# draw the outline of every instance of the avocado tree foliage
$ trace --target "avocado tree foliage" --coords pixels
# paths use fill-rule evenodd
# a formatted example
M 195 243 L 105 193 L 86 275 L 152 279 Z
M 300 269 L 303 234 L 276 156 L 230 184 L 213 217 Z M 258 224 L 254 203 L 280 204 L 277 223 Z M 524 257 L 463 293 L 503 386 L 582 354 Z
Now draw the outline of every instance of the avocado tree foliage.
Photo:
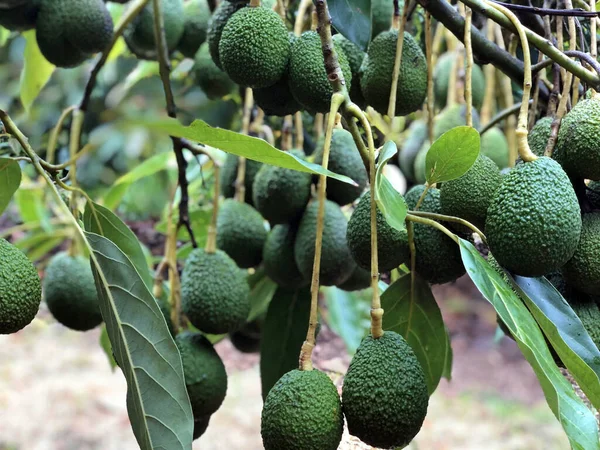
M 373 447 L 405 448 L 421 429 L 430 399 L 442 377 L 451 378 L 453 349 L 430 285 L 449 283 L 466 274 L 496 310 L 500 329 L 514 339 L 537 376 L 550 407 L 575 449 L 600 449 L 597 419 L 560 370 L 566 369 L 595 409 L 600 408 L 600 112 L 600 66 L 597 61 L 597 15 L 595 0 L 533 2 L 534 6 L 485 0 L 295 0 L 220 0 L 0 0 L 0 58 L 20 68 L 19 82 L 7 75 L 8 92 L 0 96 L 0 210 L 8 225 L 0 231 L 0 334 L 16 333 L 32 321 L 43 298 L 56 321 L 80 332 L 102 326 L 102 347 L 127 380 L 127 405 L 132 428 L 141 449 L 187 449 L 203 434 L 225 397 L 228 377 L 213 344 L 228 336 L 240 352 L 260 351 L 264 405 L 261 430 L 265 449 L 338 449 L 345 420 L 350 433 Z M 322 320 L 343 338 L 353 356 L 340 396 L 328 374 L 313 368 L 312 355 Z M 155 231 L 165 237 L 157 253 L 123 219 L 155 217 Z M 318 317 L 318 298 L 323 297 L 328 313 Z M 37 106 L 57 102 L 41 117 Z M 45 268 L 42 283 L 31 261 Z

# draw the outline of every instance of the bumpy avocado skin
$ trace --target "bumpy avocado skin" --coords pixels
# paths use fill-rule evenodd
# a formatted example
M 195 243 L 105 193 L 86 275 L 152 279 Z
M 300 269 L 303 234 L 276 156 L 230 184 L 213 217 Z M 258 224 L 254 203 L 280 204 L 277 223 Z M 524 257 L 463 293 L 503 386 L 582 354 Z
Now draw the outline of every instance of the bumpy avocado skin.
M 206 418 L 219 409 L 225 397 L 227 388 L 227 376 L 223 362 L 208 339 L 200 333 L 184 332 L 177 335 L 175 341 L 179 350 L 183 366 L 185 381 L 194 417 L 200 419 Z
M 487 210 L 501 182 L 501 177 L 499 169 L 493 161 L 485 156 L 480 155 L 470 169 L 461 177 L 443 183 L 440 190 L 440 195 L 442 214 L 456 216 L 464 219 L 481 229 L 485 226 L 485 221 L 487 214 Z
M 582 221 L 581 236 L 573 257 L 563 266 L 562 271 L 566 281 L 575 288 L 580 291 L 592 295 L 600 295 L 600 212 L 594 212 L 582 215 Z
M 440 56 L 435 66 L 433 75 L 434 79 L 434 83 L 435 103 L 438 108 L 443 108 L 446 106 L 448 89 L 451 71 L 458 56 L 455 52 L 447 52 Z M 478 109 L 482 107 L 485 91 L 485 78 L 483 72 L 479 66 L 475 64 L 472 68 L 472 96 L 473 106 Z
M 361 198 L 350 218 L 346 234 L 347 243 L 353 258 L 360 267 L 367 270 L 371 269 L 371 245 L 370 238 L 371 234 L 370 217 L 371 197 L 368 191 Z M 380 272 L 387 272 L 408 261 L 410 253 L 408 245 L 407 231 L 401 232 L 393 228 L 387 223 L 383 215 L 377 207 L 376 218 L 377 222 L 378 266 Z
M 323 57 L 320 36 L 314 31 L 306 31 L 292 43 L 291 48 L 289 67 L 289 86 L 293 96 L 307 111 L 325 113 L 329 111 L 331 97 L 333 93 L 333 89 L 327 78 L 327 74 L 323 62 Z M 340 66 L 342 70 L 347 88 L 351 89 L 352 72 L 346 56 L 338 44 L 334 44 Z
M 594 97 L 588 100 L 581 101 L 574 106 L 571 111 L 564 116 L 559 130 L 556 148 L 553 156 L 563 167 L 570 176 L 594 180 L 600 180 L 600 98 Z
M 270 9 L 263 7 L 249 7 L 240 9 L 231 16 L 224 27 L 219 44 L 219 59 L 224 71 L 228 74 L 233 81 L 241 85 L 253 88 L 263 88 L 275 84 L 285 73 L 290 55 L 290 44 L 287 28 L 277 13 Z
M 439 113 L 435 120 L 434 127 L 434 138 L 437 139 L 443 134 L 455 127 L 466 125 L 466 105 L 462 104 L 454 104 L 454 105 L 447 107 Z M 472 110 L 473 128 L 479 128 L 479 117 L 476 111 Z
M 399 33 L 395 30 L 380 33 L 369 45 L 367 56 L 363 62 L 361 80 L 361 89 L 367 103 L 382 114 L 386 114 L 391 90 L 393 68 L 395 59 L 395 51 Z M 398 82 L 395 114 L 400 117 L 418 110 L 422 105 L 425 99 L 427 91 L 427 67 L 425 57 L 421 49 L 411 34 L 404 32 L 403 55 Z
M 600 181 L 591 181 L 587 186 L 586 195 L 589 201 L 594 209 L 600 209 Z
M 340 208 L 336 203 L 326 200 L 325 205 L 324 223 L 320 272 L 320 284 L 326 286 L 337 285 L 349 278 L 356 265 L 347 246 L 346 239 L 347 220 Z M 305 278 L 311 279 L 314 260 L 318 205 L 318 200 L 309 204 L 304 213 L 300 222 L 294 246 L 295 257 L 298 268 Z
M 264 164 L 255 177 L 253 188 L 253 204 L 263 217 L 273 224 L 287 223 L 297 220 L 302 214 L 311 196 L 311 174 L 289 169 Z M 304 153 L 300 150 L 291 150 L 291 153 L 300 158 L 304 158 Z
M 237 178 L 238 164 L 239 159 L 236 155 L 228 154 L 220 172 L 220 186 L 222 194 L 225 198 L 232 198 L 235 194 L 235 183 Z M 253 204 L 253 184 L 256 175 L 262 166 L 262 163 L 250 159 L 246 159 L 245 174 L 244 182 L 245 188 L 245 202 L 251 205 Z
M 39 10 L 40 0 L 28 0 L 21 4 L 13 7 L 0 9 L 0 26 L 12 31 L 23 31 L 34 28 Z
M 485 232 L 490 249 L 501 266 L 520 275 L 529 277 L 540 276 L 559 269 L 572 257 L 578 244 L 581 231 L 581 213 L 575 193 L 568 177 L 557 162 L 547 157 L 540 157 L 534 161 L 520 164 L 503 177 L 502 182 L 488 209 L 485 227 Z
M 206 0 L 188 0 L 184 5 L 185 20 L 183 33 L 177 45 L 177 49 L 186 57 L 193 58 L 200 47 L 206 40 L 208 25 L 211 16 L 209 7 Z
M 269 392 L 265 400 L 261 420 L 261 433 L 265 450 L 336 450 L 341 440 L 343 429 L 343 417 L 341 403 L 336 387 L 326 374 L 316 369 L 303 371 L 295 369 L 282 376 Z
M 551 127 L 553 119 L 550 117 L 543 117 L 537 121 L 531 130 L 528 135 L 528 141 L 531 151 L 538 156 L 543 156 L 551 133 Z
M 406 137 L 403 142 L 398 157 L 399 166 L 402 172 L 409 180 L 414 181 L 415 178 L 414 167 L 415 160 L 418 153 L 427 139 L 427 124 L 425 120 L 421 119 L 417 119 L 411 123 L 406 133 Z
M 327 180 L 326 192 L 327 198 L 341 205 L 345 205 L 351 203 L 359 197 L 366 187 L 368 176 L 363 162 L 357 147 L 351 135 L 347 130 L 339 129 L 334 129 L 331 140 L 328 169 L 338 174 L 347 176 L 356 182 L 358 186 L 355 186 L 332 179 Z M 323 142 L 319 142 L 315 157 L 315 164 L 321 164 L 323 155 Z
M 71 256 L 64 252 L 60 252 L 50 260 L 46 269 L 43 284 L 44 297 L 49 310 L 57 321 L 69 328 L 80 331 L 86 331 L 94 328 L 102 322 L 102 317 L 93 274 L 88 259 L 81 256 Z
M 227 254 L 220 250 L 211 254 L 202 249 L 196 249 L 189 255 L 181 277 L 181 303 L 182 311 L 196 328 L 205 333 L 221 334 L 233 331 L 240 328 L 245 322 L 250 311 L 249 296 L 249 287 L 244 276 L 235 263 Z
M 209 23 L 207 33 L 207 40 L 209 47 L 209 51 L 212 58 L 217 67 L 221 69 L 223 68 L 219 57 L 219 45 L 224 27 L 231 16 L 240 9 L 245 6 L 245 3 L 236 3 L 222 0 L 214 11 Z
M 21 330 L 33 320 L 38 311 L 42 294 L 41 283 L 37 271 L 33 265 L 20 250 L 0 237 L 0 334 L 10 334 Z
M 217 220 L 217 247 L 229 255 L 236 263 L 241 268 L 255 267 L 262 262 L 262 251 L 267 235 L 267 231 L 264 226 L 263 219 L 260 214 L 250 205 L 231 199 L 227 199 L 222 204 L 219 209 Z
M 344 380 L 342 391 L 342 404 L 350 433 L 370 445 L 383 448 L 404 447 L 414 438 L 419 431 L 427 413 L 429 396 L 424 372 L 413 351 L 403 337 L 393 331 L 386 331 L 381 338 L 375 339 L 370 335 L 364 338 L 352 360 Z
M 424 224 L 414 223 L 414 239 L 416 250 L 416 272 L 431 284 L 442 284 L 455 280 L 464 274 L 465 270 L 458 245 L 441 231 Z M 430 187 L 419 209 L 424 212 L 441 213 L 440 190 Z M 405 199 L 409 209 L 414 209 L 424 190 L 424 185 L 416 185 L 405 194 Z
M 509 151 L 508 142 L 502 130 L 496 127 L 493 127 L 481 136 L 481 146 L 480 153 L 489 158 L 497 165 L 499 169 L 503 169 L 509 166 Z
M 195 60 L 193 68 L 194 73 L 197 83 L 209 99 L 216 99 L 224 97 L 232 92 L 236 85 L 229 77 L 229 76 L 215 65 L 209 53 L 208 44 L 203 43 L 195 56 Z M 237 162 L 237 158 L 234 157 L 234 161 Z
M 353 102 L 362 107 L 366 106 L 366 105 L 360 86 L 360 69 L 366 53 L 355 44 L 340 34 L 333 35 L 333 40 L 335 44 L 339 45 L 345 54 L 348 60 L 352 74 L 351 88 L 349 93 Z
M 307 285 L 309 280 L 301 274 L 296 263 L 295 256 L 294 245 L 296 237 L 297 229 L 295 225 L 287 224 L 281 224 L 272 228 L 267 237 L 263 250 L 263 264 L 266 275 L 280 286 L 291 289 L 295 289 Z

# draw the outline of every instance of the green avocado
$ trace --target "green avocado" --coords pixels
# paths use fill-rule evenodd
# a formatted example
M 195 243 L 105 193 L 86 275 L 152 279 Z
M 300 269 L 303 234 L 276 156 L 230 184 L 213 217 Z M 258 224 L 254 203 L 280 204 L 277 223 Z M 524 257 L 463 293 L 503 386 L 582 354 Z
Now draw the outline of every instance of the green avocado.
M 481 145 L 480 154 L 489 158 L 497 165 L 499 169 L 503 169 L 509 166 L 509 160 L 510 158 L 508 142 L 502 130 L 497 127 L 493 127 L 481 135 Z
M 600 212 L 595 212 L 582 215 L 582 223 L 580 239 L 574 254 L 570 260 L 562 267 L 562 272 L 565 278 L 566 282 L 581 292 L 591 295 L 596 295 L 600 294 Z
M 220 187 L 222 195 L 226 198 L 232 198 L 235 194 L 235 185 L 237 177 L 239 156 L 228 153 L 225 161 L 220 171 Z M 245 165 L 245 176 L 244 180 L 245 190 L 245 202 L 251 205 L 253 204 L 253 185 L 255 177 L 262 165 L 262 163 L 252 160 L 246 158 Z
M 290 89 L 288 75 L 284 73 L 284 76 L 273 85 L 268 87 L 253 90 L 254 98 L 256 105 L 262 109 L 267 116 L 274 116 L 283 117 L 289 115 L 294 114 L 302 109 L 302 107 L 293 96 Z
M 56 320 L 68 328 L 80 331 L 90 330 L 98 326 L 103 320 L 101 315 L 94 277 L 88 259 L 82 256 L 71 256 L 67 253 L 61 252 L 52 257 L 46 268 L 43 284 L 44 298 L 49 309 Z
M 342 283 L 336 286 L 340 289 L 349 292 L 356 291 L 366 289 L 371 286 L 371 275 L 370 271 L 363 268 L 357 265 L 352 273 L 349 278 Z
M 587 186 L 586 194 L 589 201 L 594 209 L 600 209 L 600 181 L 591 181 Z
M 458 56 L 456 52 L 447 52 L 440 56 L 436 62 L 433 75 L 434 81 L 434 85 L 435 103 L 437 107 L 441 109 L 445 107 L 447 102 L 447 96 L 451 72 Z M 485 93 L 485 78 L 482 70 L 478 65 L 474 64 L 472 70 L 472 79 L 471 81 L 473 106 L 478 109 L 482 106 Z M 464 73 L 464 68 L 458 69 Z
M 221 1 L 215 9 L 211 18 L 209 21 L 207 33 L 207 40 L 211 57 L 218 68 L 222 69 L 222 65 L 219 58 L 219 46 L 223 30 L 230 17 L 237 11 L 245 6 L 245 3 L 237 3 L 226 1 Z
M 265 450 L 336 450 L 340 444 L 344 423 L 341 404 L 337 389 L 328 376 L 324 373 L 316 369 L 303 371 L 296 369 L 283 375 L 275 384 L 266 397 L 262 412 L 261 423 L 261 433 Z
M 456 104 L 447 107 L 439 113 L 435 119 L 434 128 L 434 138 L 437 139 L 443 134 L 452 129 L 459 126 L 466 126 L 466 105 L 462 104 Z M 473 128 L 479 128 L 479 117 L 476 110 L 472 110 Z
M 206 431 L 208 427 L 211 416 L 207 414 L 206 416 L 202 416 L 198 418 L 194 418 L 193 440 L 200 438 Z
M 228 75 L 215 65 L 209 53 L 208 44 L 203 43 L 195 56 L 195 60 L 193 70 L 197 83 L 209 99 L 218 99 L 226 96 L 232 93 L 236 85 L 228 76 Z M 230 157 L 236 163 L 235 168 L 237 168 L 237 157 L 228 154 L 228 161 Z
M 239 351 L 243 353 L 256 353 L 260 351 L 261 336 L 263 319 L 258 319 L 246 324 L 246 325 L 242 328 L 229 334 L 229 338 L 233 346 Z
M 39 10 L 40 0 L 26 0 L 14 6 L 0 8 L 0 26 L 12 31 L 23 31 L 34 28 Z
M 372 38 L 376 37 L 377 35 L 390 29 L 392 24 L 394 9 L 393 3 L 388 0 L 372 0 L 371 3 L 372 25 Z M 404 0 L 398 0 L 398 6 L 401 15 L 404 5 Z
M 360 69 L 366 53 L 351 41 L 346 38 L 341 34 L 339 33 L 333 36 L 333 42 L 341 48 L 348 60 L 352 75 L 351 86 L 349 94 L 352 101 L 361 107 L 367 106 L 366 105 L 360 86 Z
M 200 47 L 206 40 L 208 25 L 211 15 L 207 0 L 189 0 L 184 3 L 184 14 L 185 20 L 183 33 L 177 45 L 177 49 L 186 57 L 193 58 Z
M 38 311 L 42 294 L 41 282 L 36 269 L 23 252 L 0 237 L 0 334 L 8 334 L 15 333 L 31 323 Z
M 428 132 L 426 119 L 417 119 L 410 124 L 405 134 L 405 138 L 402 144 L 398 157 L 398 163 L 402 172 L 409 180 L 414 181 L 415 179 L 415 160 L 419 151 L 427 139 Z
M 350 434 L 357 437 L 367 444 L 379 448 L 404 448 L 419 432 L 427 413 L 429 396 L 424 372 L 412 349 L 402 336 L 392 331 L 387 331 L 377 340 L 370 335 L 364 338 L 353 357 L 345 377 L 342 392 L 342 405 Z
M 538 156 L 543 156 L 551 133 L 551 127 L 553 120 L 551 117 L 545 117 L 538 120 L 528 134 L 528 143 L 532 152 Z
M 291 289 L 295 289 L 307 285 L 309 280 L 301 274 L 296 263 L 295 257 L 294 244 L 296 239 L 297 229 L 296 225 L 286 224 L 281 224 L 273 227 L 267 236 L 263 250 L 263 264 L 266 275 L 280 286 Z

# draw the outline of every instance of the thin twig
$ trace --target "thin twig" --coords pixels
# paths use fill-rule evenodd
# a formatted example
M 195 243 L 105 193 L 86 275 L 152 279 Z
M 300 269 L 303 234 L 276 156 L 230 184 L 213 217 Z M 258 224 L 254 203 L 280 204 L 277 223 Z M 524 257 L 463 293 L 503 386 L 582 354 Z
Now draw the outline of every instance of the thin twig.
M 492 0 L 496 4 L 503 6 L 511 10 L 521 12 L 534 14 L 540 16 L 551 16 L 574 17 L 596 17 L 600 16 L 600 13 L 591 11 L 586 11 L 582 9 L 578 8 L 573 9 L 569 8 L 563 9 L 549 9 L 530 6 L 519 5 Z

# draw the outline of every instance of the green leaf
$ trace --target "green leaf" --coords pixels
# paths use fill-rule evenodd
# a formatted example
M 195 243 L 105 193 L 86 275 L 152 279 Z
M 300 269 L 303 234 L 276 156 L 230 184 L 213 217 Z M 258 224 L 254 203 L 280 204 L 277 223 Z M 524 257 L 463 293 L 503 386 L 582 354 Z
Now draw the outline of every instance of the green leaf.
M 347 292 L 335 287 L 329 287 L 323 289 L 325 299 L 327 307 L 327 314 L 326 319 L 328 324 L 335 333 L 341 337 L 351 355 L 355 353 L 362 340 L 369 330 L 370 322 L 370 314 L 371 290 L 367 289 L 362 291 L 352 292 Z
M 17 161 L 9 158 L 0 158 L 0 216 L 8 205 L 13 195 L 19 187 L 21 182 L 21 170 Z
M 202 246 L 202 239 L 206 237 L 212 213 L 212 206 L 201 209 L 195 209 L 190 211 L 189 215 L 191 226 L 199 246 Z M 155 225 L 155 230 L 165 235 L 167 234 L 168 223 L 166 218 Z M 178 232 L 178 239 L 183 240 L 189 240 L 189 235 L 183 226 Z M 176 224 L 179 216 L 177 210 L 174 210 L 172 219 L 174 224 Z
M 428 151 L 426 157 L 426 178 L 429 185 L 441 182 L 449 181 L 460 177 L 469 170 L 478 157 L 480 149 L 480 137 L 478 132 L 474 128 L 466 126 L 459 126 L 452 129 L 443 134 L 436 140 Z
M 405 338 L 415 353 L 425 373 L 428 389 L 430 395 L 434 392 L 440 380 L 448 370 L 448 359 L 451 352 L 450 343 L 440 310 L 428 284 L 419 277 L 415 275 L 415 291 L 411 300 L 411 274 L 405 274 L 388 287 L 381 297 L 381 305 L 385 312 L 383 318 L 383 329 L 397 332 Z
M 24 183 L 15 193 L 15 200 L 19 210 L 19 213 L 23 222 L 28 223 L 33 222 L 40 223 L 41 228 L 47 231 L 51 231 L 53 228 L 50 221 L 49 212 L 48 208 L 45 206 L 44 195 L 44 190 L 38 187 L 28 186 Z
M 163 120 L 131 120 L 133 124 L 142 125 L 155 132 L 162 132 L 172 136 L 183 138 L 202 143 L 208 146 L 220 149 L 226 152 L 271 165 L 319 175 L 325 175 L 331 178 L 357 186 L 355 182 L 348 177 L 325 170 L 319 165 L 301 159 L 288 152 L 280 151 L 262 139 L 245 135 L 230 130 L 212 127 L 202 120 L 195 120 L 190 126 L 185 126 L 175 119 L 165 119 Z
M 250 322 L 263 314 L 267 309 L 277 289 L 278 285 L 265 275 L 263 270 L 261 278 L 254 281 L 254 283 L 251 287 L 249 298 L 251 309 L 247 321 Z
M 140 243 L 136 236 L 126 224 L 118 217 L 108 209 L 95 203 L 93 205 L 97 216 L 92 213 L 92 209 L 89 203 L 86 206 L 83 217 L 84 226 L 85 230 L 105 237 L 115 244 L 129 259 L 146 285 L 147 289 L 152 289 L 153 283 L 153 279 L 146 261 L 146 258 Z
M 86 232 L 85 236 L 92 251 L 91 260 L 102 313 L 116 362 L 123 371 L 128 384 L 127 403 L 129 418 L 138 443 L 142 450 L 162 449 L 189 450 L 192 444 L 193 417 L 184 379 L 182 363 L 178 350 L 156 301 L 141 279 L 137 271 L 124 253 L 111 241 L 97 234 Z
M 298 359 L 300 350 L 306 336 L 310 311 L 310 290 L 306 288 L 293 291 L 278 288 L 274 295 L 268 308 L 262 332 L 260 354 L 260 368 L 263 400 L 265 399 L 270 389 L 282 375 L 298 367 Z
M 4 47 L 4 46 L 8 40 L 8 39 L 10 35 L 10 31 L 7 29 L 1 26 L 0 27 L 0 47 Z
M 100 345 L 107 357 L 110 367 L 114 371 L 117 366 L 116 362 L 113 355 L 112 348 L 105 324 L 101 324 L 101 332 L 99 340 Z
M 49 80 L 55 68 L 55 66 L 48 62 L 40 52 L 36 39 L 35 30 L 31 30 L 21 33 L 25 39 L 24 66 L 21 74 L 20 85 L 20 94 L 21 102 L 27 112 L 40 92 Z
M 554 361 L 538 325 L 525 305 L 501 276 L 486 261 L 472 244 L 460 238 L 460 247 L 462 259 L 469 275 L 478 289 L 493 306 L 501 319 L 509 329 L 523 354 L 535 372 L 550 408 L 561 424 L 573 448 L 584 450 L 600 449 L 597 423 L 594 415 L 576 394 L 571 385 L 560 372 Z
M 330 14 L 332 18 L 332 24 L 337 31 L 365 51 L 371 38 L 371 0 L 330 0 L 328 3 Z
M 396 145 L 393 141 L 389 141 L 384 145 L 380 155 L 376 171 L 375 188 L 375 199 L 379 209 L 385 217 L 388 224 L 397 230 L 402 231 L 406 229 L 405 220 L 408 208 L 403 196 L 398 192 L 384 175 L 383 170 L 388 161 L 397 153 L 397 149 Z
M 544 278 L 528 278 L 514 275 L 515 282 L 523 300 L 566 367 L 577 382 L 595 408 L 600 410 L 600 352 L 585 329 L 580 319 L 566 301 L 550 282 Z

